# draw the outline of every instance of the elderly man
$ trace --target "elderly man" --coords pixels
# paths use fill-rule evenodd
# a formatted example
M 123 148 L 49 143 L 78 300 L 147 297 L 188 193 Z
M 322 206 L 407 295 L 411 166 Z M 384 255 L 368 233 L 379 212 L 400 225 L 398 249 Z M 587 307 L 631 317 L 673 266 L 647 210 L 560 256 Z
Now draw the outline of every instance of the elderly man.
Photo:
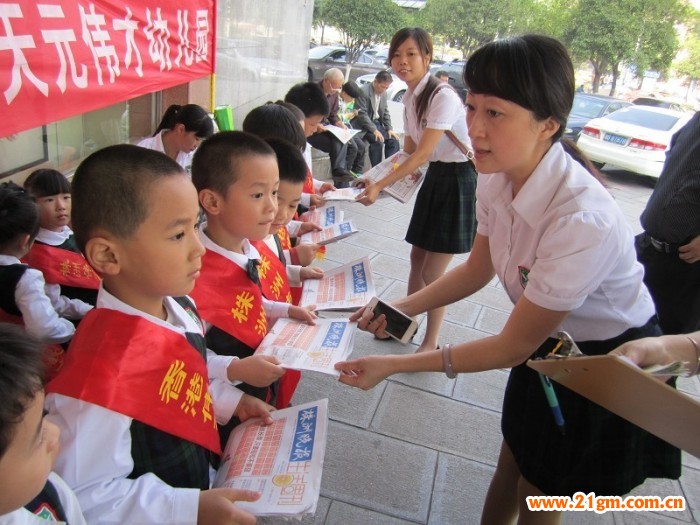
M 332 68 L 325 71 L 322 80 L 318 83 L 326 96 L 330 109 L 328 116 L 317 127 L 316 132 L 307 139 L 312 146 L 329 154 L 331 166 L 332 177 L 336 186 L 340 188 L 347 187 L 354 178 L 347 169 L 347 157 L 355 158 L 357 154 L 356 146 L 351 141 L 346 144 L 342 142 L 324 127 L 329 124 L 345 128 L 338 114 L 339 108 L 339 94 L 344 81 L 343 73 L 338 68 Z M 349 152 L 350 147 L 353 151 Z
M 361 94 L 356 100 L 355 105 L 358 114 L 351 122 L 354 127 L 365 132 L 363 139 L 369 143 L 369 157 L 371 165 L 375 166 L 382 161 L 382 148 L 387 158 L 399 150 L 399 144 L 398 135 L 393 131 L 388 106 L 387 90 L 391 85 L 393 79 L 390 73 L 386 71 L 379 71 L 372 83 L 366 84 L 360 88 Z

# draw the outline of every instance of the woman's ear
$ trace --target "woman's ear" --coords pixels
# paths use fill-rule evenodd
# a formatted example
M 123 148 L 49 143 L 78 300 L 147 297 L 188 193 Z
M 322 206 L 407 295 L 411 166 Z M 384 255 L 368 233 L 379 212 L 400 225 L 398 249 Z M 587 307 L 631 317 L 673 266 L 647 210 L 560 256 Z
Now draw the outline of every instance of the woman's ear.
M 223 197 L 217 192 L 213 190 L 209 189 L 204 189 L 200 191 L 198 196 L 200 204 L 207 214 L 215 215 L 219 214 L 222 205 Z
M 561 126 L 555 119 L 550 116 L 546 119 L 544 121 L 540 121 L 541 129 L 540 133 L 543 140 L 549 140 L 555 134 L 558 132 Z
M 120 262 L 118 246 L 116 242 L 106 237 L 92 237 L 87 243 L 85 249 L 85 257 L 93 268 L 101 275 L 117 275 L 120 271 Z

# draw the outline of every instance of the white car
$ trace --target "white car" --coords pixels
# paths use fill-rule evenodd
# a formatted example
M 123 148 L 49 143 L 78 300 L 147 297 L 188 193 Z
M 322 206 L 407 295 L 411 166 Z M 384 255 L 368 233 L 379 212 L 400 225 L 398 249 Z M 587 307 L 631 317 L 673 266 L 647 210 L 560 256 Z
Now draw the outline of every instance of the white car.
M 407 89 L 406 83 L 398 78 L 399 77 L 389 71 L 391 74 L 393 79 L 392 83 L 387 92 L 388 99 L 395 102 L 401 102 Z M 373 82 L 377 74 L 368 74 L 360 76 L 356 79 L 357 84 L 361 86 Z
M 610 164 L 629 171 L 656 178 L 660 175 L 672 136 L 689 121 L 693 114 L 662 108 L 642 106 L 629 106 L 602 117 L 591 120 L 584 126 L 577 144 L 590 160 L 598 164 Z

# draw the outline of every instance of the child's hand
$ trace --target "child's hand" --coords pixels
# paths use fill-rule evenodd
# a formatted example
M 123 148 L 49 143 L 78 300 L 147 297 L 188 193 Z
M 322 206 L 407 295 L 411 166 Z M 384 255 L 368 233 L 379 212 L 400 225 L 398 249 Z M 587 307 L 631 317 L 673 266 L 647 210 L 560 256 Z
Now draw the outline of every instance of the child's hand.
M 315 194 L 311 194 L 310 197 L 310 201 L 311 209 L 322 206 L 325 202 L 325 200 L 321 195 Z
M 320 248 L 320 244 L 300 244 L 295 247 L 297 257 L 300 265 L 303 266 L 307 266 L 313 262 L 317 253 Z
M 265 425 L 272 424 L 273 420 L 270 413 L 274 408 L 261 400 L 248 394 L 244 394 L 238 404 L 233 414 L 242 422 L 255 417 L 260 417 Z
M 305 322 L 310 325 L 314 325 L 315 324 L 314 320 L 317 319 L 317 315 L 314 313 L 315 305 L 303 307 L 293 305 L 289 307 L 288 313 L 288 317 L 294 319 L 300 320 Z
M 297 235 L 299 236 L 312 231 L 321 231 L 322 229 L 320 226 L 314 223 L 310 222 L 302 222 L 300 226 L 299 227 Z
M 257 521 L 255 516 L 233 505 L 237 501 L 256 501 L 262 495 L 255 491 L 242 489 L 224 488 L 216 488 L 200 492 L 197 520 L 197 525 L 254 525 Z
M 285 370 L 279 363 L 277 357 L 262 355 L 253 355 L 242 359 L 234 359 L 227 368 L 227 376 L 230 382 L 241 381 L 256 387 L 264 387 L 269 385 L 278 379 L 284 374 Z
M 327 182 L 322 184 L 318 191 L 320 191 L 322 194 L 328 191 L 336 191 L 336 187 L 332 184 Z
M 302 280 L 309 279 L 319 279 L 323 278 L 324 272 L 320 267 L 312 266 L 302 267 L 300 271 L 300 276 Z

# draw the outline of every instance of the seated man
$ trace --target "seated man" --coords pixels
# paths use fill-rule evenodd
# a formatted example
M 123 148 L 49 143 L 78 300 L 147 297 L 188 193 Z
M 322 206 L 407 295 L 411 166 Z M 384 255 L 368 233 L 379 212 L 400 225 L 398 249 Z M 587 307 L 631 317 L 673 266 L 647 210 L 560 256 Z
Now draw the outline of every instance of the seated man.
M 384 154 L 387 159 L 399 150 L 399 138 L 392 128 L 390 113 L 388 107 L 388 101 L 387 90 L 394 79 L 388 71 L 379 71 L 372 83 L 366 84 L 360 87 L 360 96 L 356 98 L 355 105 L 358 114 L 351 122 L 354 128 L 363 130 L 365 133 L 363 137 L 369 144 L 369 158 L 373 167 L 382 161 L 382 146 L 384 150 Z
M 329 109 L 329 113 L 317 127 L 317 131 L 306 140 L 314 147 L 329 154 L 331 166 L 331 174 L 336 187 L 340 188 L 347 187 L 354 178 L 348 170 L 347 157 L 354 159 L 357 155 L 356 146 L 351 141 L 346 144 L 342 143 L 335 135 L 325 129 L 325 125 L 333 125 L 341 127 L 345 127 L 338 115 L 339 107 L 339 93 L 342 87 L 344 79 L 343 73 L 338 68 L 330 68 L 325 72 L 322 80 L 318 84 L 327 98 Z M 295 101 L 289 101 L 298 105 Z

